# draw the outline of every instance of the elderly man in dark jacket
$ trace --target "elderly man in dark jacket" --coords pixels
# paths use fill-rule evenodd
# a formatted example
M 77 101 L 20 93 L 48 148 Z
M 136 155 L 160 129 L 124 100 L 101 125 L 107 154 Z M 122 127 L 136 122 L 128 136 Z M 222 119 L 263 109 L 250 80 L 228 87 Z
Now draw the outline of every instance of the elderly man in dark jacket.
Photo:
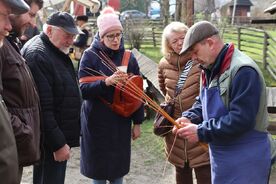
M 19 163 L 19 181 L 16 183 L 20 183 L 23 167 L 31 165 L 38 161 L 40 158 L 40 126 L 39 103 L 39 99 L 32 76 L 24 59 L 20 54 L 18 38 L 24 31 L 26 27 L 33 24 L 37 12 L 43 5 L 43 0 L 25 0 L 26 5 L 30 7 L 29 11 L 19 15 L 13 14 L 9 15 L 9 19 L 11 22 L 12 29 L 9 34 L 4 40 L 3 46 L 0 50 L 0 92 L 7 106 L 12 126 L 16 141 L 17 151 Z
M 71 59 L 68 55 L 69 49 L 76 34 L 80 33 L 74 23 L 73 17 L 69 14 L 64 12 L 56 12 L 49 16 L 43 28 L 43 33 L 34 37 L 25 44 L 21 51 L 23 55 L 26 59 L 32 73 L 39 92 L 41 105 L 44 139 L 44 153 L 42 161 L 39 165 L 34 167 L 34 183 L 53 184 L 64 184 L 65 174 L 67 161 L 70 157 L 70 148 L 79 146 L 80 124 L 80 114 L 81 98 L 76 76 Z

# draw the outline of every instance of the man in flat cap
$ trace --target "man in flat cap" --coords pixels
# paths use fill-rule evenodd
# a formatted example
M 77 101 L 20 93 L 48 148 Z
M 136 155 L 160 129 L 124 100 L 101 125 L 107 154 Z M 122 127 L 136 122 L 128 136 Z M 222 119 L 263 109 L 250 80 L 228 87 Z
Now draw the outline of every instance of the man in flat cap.
M 10 4 L 13 10 L 23 14 L 12 14 L 8 16 L 11 23 L 11 30 L 9 30 L 9 35 L 7 34 L 3 42 L 3 46 L 0 50 L 0 92 L 7 107 L 9 114 L 16 142 L 19 168 L 19 175 L 17 183 L 20 183 L 23 167 L 31 165 L 40 160 L 40 127 L 39 104 L 39 100 L 33 79 L 24 58 L 21 56 L 19 48 L 20 43 L 18 38 L 24 30 L 26 26 L 33 24 L 36 13 L 42 7 L 43 1 L 41 0 L 25 0 L 21 8 L 17 5 L 19 1 L 11 0 L 6 0 L 5 2 Z
M 201 92 L 196 102 L 190 110 L 183 112 L 182 117 L 176 121 L 184 127 L 179 129 L 175 128 L 173 131 L 179 136 L 187 139 L 192 142 L 200 141 L 209 143 L 211 168 L 212 168 L 212 184 L 266 184 L 268 183 L 273 147 L 271 137 L 267 131 L 268 122 L 266 92 L 266 88 L 264 79 L 260 70 L 254 61 L 239 50 L 235 48 L 233 44 L 225 44 L 219 35 L 218 29 L 213 25 L 206 21 L 202 21 L 193 25 L 188 31 L 184 40 L 182 54 L 190 53 L 193 59 L 201 63 L 202 70 L 201 83 Z
M 3 100 L 1 94 L 0 97 L 0 153 L 1 151 L 0 158 L 0 174 L 1 182 L 7 184 L 18 184 L 18 159 L 15 139 L 13 131 L 11 124 L 11 120 L 7 110 L 7 108 Z M 11 13 L 15 14 L 19 14 L 26 13 L 29 9 L 28 5 L 22 0 L 0 0 L 0 50 L 3 45 L 4 38 L 8 35 L 12 28 L 10 21 L 8 17 Z
M 43 27 L 43 33 L 34 37 L 25 44 L 21 51 L 26 59 L 33 75 L 39 93 L 42 115 L 44 142 L 43 141 L 44 153 L 42 156 L 42 161 L 34 167 L 34 183 L 53 184 L 63 184 L 65 179 L 65 174 L 67 161 L 70 157 L 70 148 L 79 146 L 80 124 L 80 111 L 81 101 L 80 92 L 77 81 L 77 77 L 71 60 L 68 55 L 70 46 L 73 44 L 74 37 L 81 32 L 76 26 L 73 17 L 69 14 L 65 12 L 57 12 L 50 15 Z

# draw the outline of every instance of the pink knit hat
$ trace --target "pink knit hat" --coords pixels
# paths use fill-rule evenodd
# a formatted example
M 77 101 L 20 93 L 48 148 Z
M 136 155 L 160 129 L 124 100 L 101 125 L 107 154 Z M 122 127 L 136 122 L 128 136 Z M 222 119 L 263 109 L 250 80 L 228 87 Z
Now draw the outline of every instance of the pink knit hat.
M 123 28 L 120 22 L 118 15 L 117 15 L 112 7 L 105 7 L 101 12 L 100 16 L 97 19 L 97 24 L 100 38 L 101 38 L 107 33 L 113 30 L 123 30 Z

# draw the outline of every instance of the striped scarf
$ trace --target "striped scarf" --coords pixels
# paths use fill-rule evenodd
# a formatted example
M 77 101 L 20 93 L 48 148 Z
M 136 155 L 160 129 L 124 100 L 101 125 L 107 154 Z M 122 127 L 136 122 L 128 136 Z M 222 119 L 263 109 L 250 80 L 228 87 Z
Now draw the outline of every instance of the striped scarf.
M 180 93 L 188 76 L 190 69 L 192 68 L 193 62 L 194 61 L 190 60 L 186 63 L 185 67 L 180 76 L 178 82 L 176 86 L 176 94 Z

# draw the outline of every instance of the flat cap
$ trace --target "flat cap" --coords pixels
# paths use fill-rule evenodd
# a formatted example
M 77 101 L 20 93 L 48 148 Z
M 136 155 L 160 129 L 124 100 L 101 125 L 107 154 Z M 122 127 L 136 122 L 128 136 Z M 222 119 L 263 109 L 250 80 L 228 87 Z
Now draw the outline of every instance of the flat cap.
M 11 8 L 11 13 L 14 14 L 23 14 L 28 12 L 29 11 L 29 7 L 27 3 L 23 0 L 4 0 L 4 3 Z
M 189 50 L 192 46 L 208 37 L 218 34 L 219 32 L 217 28 L 209 22 L 207 21 L 201 21 L 194 24 L 194 25 L 189 28 L 184 39 L 183 45 L 180 54 L 183 54 Z
M 72 34 L 82 34 L 82 31 L 78 29 L 75 23 L 73 18 L 69 13 L 65 12 L 61 12 L 57 11 L 59 12 L 52 13 L 47 19 L 46 23 L 49 25 L 55 26 L 60 28 L 66 32 Z

